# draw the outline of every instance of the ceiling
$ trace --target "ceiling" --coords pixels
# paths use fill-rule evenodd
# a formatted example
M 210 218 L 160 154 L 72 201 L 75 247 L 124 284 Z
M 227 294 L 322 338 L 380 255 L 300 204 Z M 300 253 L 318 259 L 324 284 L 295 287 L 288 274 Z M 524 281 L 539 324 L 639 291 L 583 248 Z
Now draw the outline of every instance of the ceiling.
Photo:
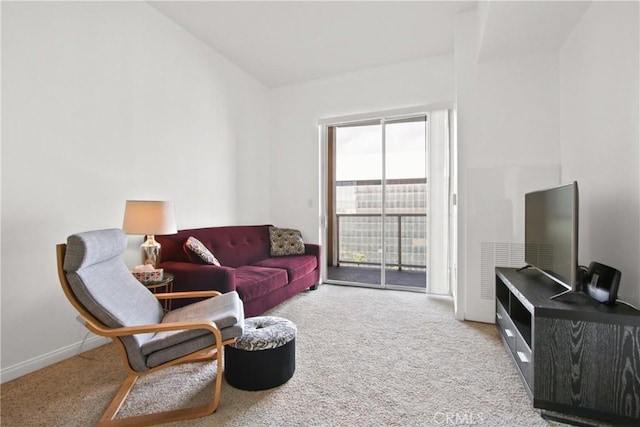
M 456 14 L 478 8 L 479 39 L 478 61 L 491 60 L 506 56 L 557 51 L 589 5 L 591 1 L 447 1 L 147 1 L 156 9 L 267 86 L 274 87 L 338 75 L 349 72 L 433 56 L 453 53 Z
M 337 75 L 353 71 L 438 55 L 453 53 L 454 45 L 455 15 L 460 12 L 475 8 L 476 1 L 353 1 L 266 1 L 149 1 L 152 6 L 269 87 L 273 87 Z
M 576 24 L 591 4 L 591 1 L 493 1 L 480 3 L 479 13 L 482 26 L 478 54 L 478 60 L 483 61 L 508 56 L 558 51 Z

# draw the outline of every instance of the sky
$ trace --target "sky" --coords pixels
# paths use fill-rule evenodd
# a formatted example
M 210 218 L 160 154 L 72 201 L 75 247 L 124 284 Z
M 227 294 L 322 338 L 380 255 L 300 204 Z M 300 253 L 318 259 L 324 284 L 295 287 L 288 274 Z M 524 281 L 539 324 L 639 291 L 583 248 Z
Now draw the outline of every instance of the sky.
M 336 135 L 336 181 L 381 179 L 382 171 L 382 134 L 380 125 L 366 126 L 338 127 Z M 416 178 L 425 178 L 427 173 L 426 166 L 426 122 L 404 122 L 402 123 L 391 123 L 386 125 L 386 150 L 387 154 L 386 165 L 387 179 Z

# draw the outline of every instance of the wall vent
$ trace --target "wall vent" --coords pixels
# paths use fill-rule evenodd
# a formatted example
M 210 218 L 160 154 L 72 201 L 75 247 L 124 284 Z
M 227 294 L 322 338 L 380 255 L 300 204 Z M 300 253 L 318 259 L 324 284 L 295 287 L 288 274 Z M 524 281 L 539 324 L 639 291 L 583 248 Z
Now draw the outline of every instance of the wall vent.
M 484 300 L 494 300 L 495 296 L 495 267 L 513 267 L 518 268 L 524 266 L 524 245 L 521 243 L 513 243 L 481 242 L 480 265 L 480 298 Z

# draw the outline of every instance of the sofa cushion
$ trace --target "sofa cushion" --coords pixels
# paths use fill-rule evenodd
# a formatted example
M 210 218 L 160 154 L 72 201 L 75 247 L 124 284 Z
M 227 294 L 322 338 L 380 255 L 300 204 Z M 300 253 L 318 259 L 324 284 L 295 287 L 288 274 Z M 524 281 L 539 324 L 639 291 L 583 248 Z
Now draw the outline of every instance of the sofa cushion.
M 300 230 L 281 228 L 270 226 L 269 228 L 270 244 L 270 252 L 271 256 L 277 256 L 298 255 L 305 253 L 304 243 Z
M 255 266 L 251 266 L 246 266 L 238 267 L 235 272 L 236 284 L 236 289 L 238 293 L 243 301 L 249 301 L 267 295 L 275 289 L 283 287 L 288 283 L 286 270 Z
M 204 244 L 194 237 L 191 236 L 186 239 L 184 246 L 184 249 L 190 261 L 194 263 L 205 264 L 209 264 L 218 266 L 222 266 L 218 260 Z
M 266 259 L 254 264 L 254 265 L 263 267 L 283 269 L 287 271 L 289 282 L 296 280 L 314 270 L 318 265 L 316 256 L 312 255 L 297 255 L 293 256 L 275 257 Z

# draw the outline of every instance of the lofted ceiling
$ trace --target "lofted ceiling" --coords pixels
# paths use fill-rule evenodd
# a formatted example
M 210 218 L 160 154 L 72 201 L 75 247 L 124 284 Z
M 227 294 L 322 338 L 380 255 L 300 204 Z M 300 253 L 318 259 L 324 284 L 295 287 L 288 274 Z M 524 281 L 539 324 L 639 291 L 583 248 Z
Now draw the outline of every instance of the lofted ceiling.
M 476 7 L 476 1 L 364 1 L 159 1 L 149 1 L 152 6 L 269 87 L 284 85 L 337 75 L 353 71 L 438 55 L 454 53 L 455 14 Z
M 267 86 L 274 87 L 338 75 L 349 72 L 433 56 L 453 53 L 456 14 L 478 8 L 479 40 L 478 59 L 482 61 L 521 54 L 557 51 L 589 5 L 590 1 L 448 1 L 147 1 L 156 9 Z
M 558 51 L 575 25 L 590 5 L 591 1 L 582 1 L 569 0 L 565 1 L 497 1 L 481 2 L 479 6 L 479 19 L 481 23 L 478 59 L 482 61 L 509 56 Z

